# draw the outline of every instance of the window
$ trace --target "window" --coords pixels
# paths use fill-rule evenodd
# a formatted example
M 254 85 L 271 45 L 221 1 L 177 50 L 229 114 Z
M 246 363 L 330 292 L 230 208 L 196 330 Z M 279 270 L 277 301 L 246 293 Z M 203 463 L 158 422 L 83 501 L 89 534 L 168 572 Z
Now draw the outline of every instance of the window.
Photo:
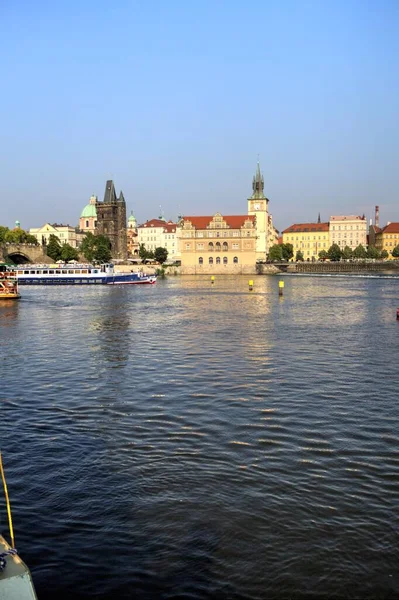
M 239 244 L 237 243 L 233 243 L 232 246 L 233 249 L 239 249 Z
M 220 264 L 221 260 L 219 256 L 217 257 L 216 258 L 216 264 Z
M 215 246 L 215 250 L 219 252 L 221 251 L 221 246 L 220 242 L 216 242 Z
M 213 264 L 213 257 L 209 257 L 209 264 Z
M 202 243 L 197 243 L 197 247 L 198 251 L 200 249 L 202 250 L 204 248 L 204 244 Z
M 238 262 L 238 257 L 234 257 L 233 259 L 233 263 L 237 264 Z
M 86 220 L 86 228 L 90 227 L 89 226 L 89 222 L 90 221 Z
M 209 242 L 208 247 L 208 251 L 213 252 L 214 248 L 213 242 Z
M 199 264 L 202 265 L 203 263 L 203 257 L 199 257 Z
M 185 245 L 185 249 L 188 250 L 190 250 L 191 246 L 190 243 L 186 243 Z
M 228 244 L 227 242 L 223 242 L 223 249 L 224 253 L 226 251 L 228 251 Z
M 228 258 L 226 256 L 224 257 L 223 258 L 223 264 L 225 264 L 225 266 L 228 262 Z

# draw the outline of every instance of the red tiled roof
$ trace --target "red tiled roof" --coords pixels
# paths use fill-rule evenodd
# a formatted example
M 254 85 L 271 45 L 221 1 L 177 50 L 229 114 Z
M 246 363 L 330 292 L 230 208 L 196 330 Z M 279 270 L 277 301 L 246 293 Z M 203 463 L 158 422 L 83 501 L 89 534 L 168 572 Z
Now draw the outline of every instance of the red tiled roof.
M 164 220 L 160 219 L 153 219 L 149 221 L 148 221 L 142 225 L 138 226 L 141 227 L 163 227 L 167 224 L 166 223 Z
M 390 223 L 383 228 L 382 231 L 383 234 L 388 233 L 399 233 L 399 222 L 394 222 Z
M 170 222 L 164 224 L 164 232 L 169 233 L 174 233 L 176 230 L 176 224 L 170 221 Z
M 302 224 L 294 224 L 290 226 L 290 227 L 281 232 L 283 233 L 317 232 L 329 232 L 329 223 L 304 223 Z
M 222 215 L 223 220 L 227 223 L 228 227 L 232 229 L 238 229 L 242 227 L 246 221 L 251 220 L 249 221 L 255 222 L 255 215 Z M 206 229 L 214 218 L 213 214 L 212 216 L 186 216 L 182 219 L 185 221 L 189 221 L 196 229 Z

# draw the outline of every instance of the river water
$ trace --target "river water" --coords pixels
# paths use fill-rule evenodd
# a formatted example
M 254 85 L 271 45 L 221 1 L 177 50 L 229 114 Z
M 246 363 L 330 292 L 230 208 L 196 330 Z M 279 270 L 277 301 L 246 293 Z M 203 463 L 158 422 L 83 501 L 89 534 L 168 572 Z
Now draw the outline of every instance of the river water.
M 399 502 L 398 371 L 399 357 L 399 279 L 395 277 L 315 277 L 285 276 L 284 297 L 278 298 L 278 277 L 255 277 L 255 290 L 248 291 L 248 277 L 217 277 L 213 287 L 209 278 L 171 277 L 152 286 L 21 288 L 22 300 L 12 305 L 0 304 L 0 442 L 13 512 L 16 546 L 31 569 L 39 600 L 57 597 L 109 599 L 196 598 L 246 599 L 293 598 L 399 598 L 398 506 Z M 7 531 L 4 505 L 0 502 L 2 533 Z

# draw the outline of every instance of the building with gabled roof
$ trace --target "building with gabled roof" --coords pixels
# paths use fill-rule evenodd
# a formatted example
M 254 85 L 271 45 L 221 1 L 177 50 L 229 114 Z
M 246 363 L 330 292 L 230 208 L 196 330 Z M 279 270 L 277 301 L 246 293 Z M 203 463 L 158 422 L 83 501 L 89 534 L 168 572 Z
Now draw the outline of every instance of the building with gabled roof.
M 353 250 L 358 246 L 361 245 L 366 248 L 367 246 L 367 222 L 365 216 L 351 215 L 330 216 L 330 245 L 337 244 L 342 251 L 347 246 Z
M 330 246 L 329 239 L 329 222 L 318 222 L 316 223 L 310 223 L 294 224 L 282 231 L 283 244 L 289 243 L 293 245 L 294 253 L 294 260 L 298 252 L 302 253 L 304 260 L 317 260 L 319 252 L 322 250 L 328 251 Z
M 380 251 L 385 250 L 388 252 L 388 258 L 399 258 L 392 256 L 392 252 L 395 247 L 399 245 L 399 222 L 388 222 L 386 226 L 381 229 L 375 228 L 379 230 L 375 232 L 375 245 Z
M 156 248 L 160 247 L 165 248 L 168 252 L 168 261 L 174 261 L 179 259 L 178 229 L 177 224 L 170 220 L 166 221 L 162 218 L 156 218 L 145 222 L 137 228 L 138 236 L 138 243 L 139 247 L 143 244 L 146 250 L 154 252 Z

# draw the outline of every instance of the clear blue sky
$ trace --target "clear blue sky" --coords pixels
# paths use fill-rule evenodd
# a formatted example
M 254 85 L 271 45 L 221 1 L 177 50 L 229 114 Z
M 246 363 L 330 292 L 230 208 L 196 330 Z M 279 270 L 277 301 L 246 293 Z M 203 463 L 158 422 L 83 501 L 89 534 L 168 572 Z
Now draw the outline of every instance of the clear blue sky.
M 295 222 L 329 218 L 330 214 L 371 214 L 375 204 L 380 204 L 381 222 L 399 220 L 399 67 L 399 1 L 393 0 L 269 1 L 265 0 L 189 1 L 80 0 L 48 1 L 1 0 L 0 4 L 2 81 L 0 101 L 2 129 L 0 167 L 2 190 L 0 224 L 12 226 L 17 218 L 25 229 L 49 222 L 76 223 L 92 192 L 102 198 L 107 177 L 114 179 L 117 191 L 123 189 L 129 213 L 133 209 L 139 222 L 158 216 L 160 204 L 166 218 L 176 218 L 177 214 L 245 213 L 258 153 L 275 224 L 280 230 Z

